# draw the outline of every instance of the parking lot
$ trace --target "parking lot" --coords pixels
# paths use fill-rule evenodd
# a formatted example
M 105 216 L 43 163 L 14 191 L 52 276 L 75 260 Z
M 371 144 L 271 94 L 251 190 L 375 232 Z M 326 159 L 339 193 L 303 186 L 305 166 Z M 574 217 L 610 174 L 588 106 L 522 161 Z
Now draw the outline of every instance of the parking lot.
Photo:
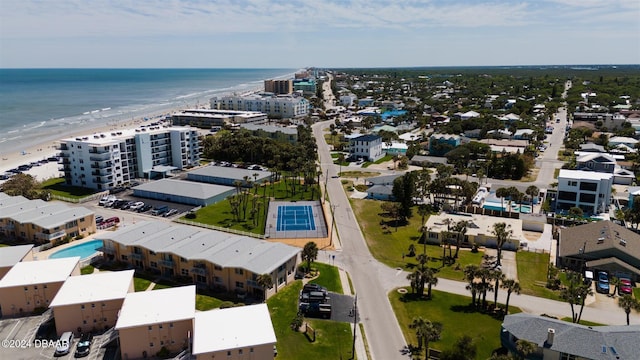
M 98 206 L 99 200 L 89 203 L 82 204 L 83 206 L 94 205 L 93 210 L 99 215 L 106 219 L 113 217 L 126 218 L 134 217 L 135 218 L 143 217 L 154 218 L 162 217 L 161 215 L 157 216 L 152 215 L 152 209 L 167 205 L 169 209 L 175 209 L 177 212 L 166 218 L 172 219 L 180 217 L 194 208 L 194 206 L 151 199 L 142 198 L 133 196 L 133 190 L 127 190 L 114 195 L 118 199 L 129 202 L 142 202 L 146 205 L 150 205 L 152 208 L 146 211 L 141 212 L 125 209 L 121 209 L 110 207 Z
M 58 359 L 63 360 L 70 359 L 74 359 L 74 354 L 78 339 L 79 334 L 75 334 L 76 337 L 71 347 L 69 354 L 58 357 L 54 357 L 55 349 L 55 330 L 50 339 L 36 340 L 35 336 L 40 324 L 49 319 L 50 315 L 43 315 L 41 316 L 34 316 L 0 320 L 0 339 L 1 343 L 0 352 L 0 359 L 24 360 L 49 359 Z M 85 359 L 94 360 L 100 359 L 105 360 L 111 360 L 116 358 L 118 351 L 116 346 L 117 342 L 108 333 L 103 335 L 96 335 L 93 340 L 90 353 Z M 109 342 L 108 347 L 104 342 L 108 340 Z

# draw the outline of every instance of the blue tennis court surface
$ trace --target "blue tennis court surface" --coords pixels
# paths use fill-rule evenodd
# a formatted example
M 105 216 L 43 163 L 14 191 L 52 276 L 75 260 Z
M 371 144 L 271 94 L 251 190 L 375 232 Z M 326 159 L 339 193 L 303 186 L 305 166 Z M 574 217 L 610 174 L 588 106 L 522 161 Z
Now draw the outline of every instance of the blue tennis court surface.
M 277 227 L 277 231 L 298 231 L 302 230 L 307 231 L 316 229 L 313 215 L 312 206 L 306 205 L 280 205 L 278 208 Z

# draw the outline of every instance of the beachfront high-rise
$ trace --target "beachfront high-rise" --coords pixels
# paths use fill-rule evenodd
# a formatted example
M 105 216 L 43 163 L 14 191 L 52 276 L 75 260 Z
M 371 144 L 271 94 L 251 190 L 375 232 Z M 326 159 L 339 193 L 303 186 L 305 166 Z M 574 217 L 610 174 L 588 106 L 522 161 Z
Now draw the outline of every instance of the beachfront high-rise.
M 304 97 L 292 95 L 275 95 L 271 93 L 262 93 L 243 96 L 235 95 L 230 95 L 210 98 L 210 105 L 211 109 L 228 110 L 255 111 L 265 113 L 271 118 L 296 118 L 308 115 L 310 104 Z
M 127 183 L 136 178 L 143 178 L 152 177 L 154 173 L 165 173 L 170 170 L 187 168 L 199 164 L 201 150 L 198 139 L 198 132 L 194 129 L 187 127 L 175 127 L 149 126 L 144 127 L 61 140 L 60 149 L 61 162 L 67 184 L 77 186 L 101 190 L 106 190 Z

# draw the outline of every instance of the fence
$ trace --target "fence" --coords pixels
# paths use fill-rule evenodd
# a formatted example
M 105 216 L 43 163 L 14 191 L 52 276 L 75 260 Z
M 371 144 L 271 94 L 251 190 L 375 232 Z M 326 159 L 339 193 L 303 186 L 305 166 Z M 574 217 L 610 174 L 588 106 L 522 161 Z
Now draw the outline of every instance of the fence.
M 213 225 L 192 221 L 180 219 L 175 219 L 174 222 L 194 226 L 230 233 L 261 239 L 265 239 L 264 235 L 229 228 Z
M 79 198 L 74 198 L 66 197 L 54 194 L 51 195 L 51 198 L 54 199 L 72 203 L 83 203 L 99 199 L 109 194 L 108 190 L 102 192 L 90 195 L 85 197 Z
M 33 253 L 37 253 L 43 251 L 45 251 L 52 248 L 53 246 L 54 245 L 50 242 L 49 242 L 42 245 L 34 247 L 33 249 Z

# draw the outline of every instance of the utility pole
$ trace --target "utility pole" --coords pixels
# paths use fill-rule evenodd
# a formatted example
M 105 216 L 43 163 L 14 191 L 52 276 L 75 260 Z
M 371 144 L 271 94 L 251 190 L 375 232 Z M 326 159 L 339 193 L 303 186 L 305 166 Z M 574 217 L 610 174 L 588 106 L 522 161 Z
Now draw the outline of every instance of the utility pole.
M 352 353 L 352 355 L 351 360 L 355 359 L 356 358 L 355 353 L 355 343 L 356 339 L 357 321 L 358 316 L 357 307 L 357 295 L 356 293 L 354 300 L 354 314 L 353 328 L 354 326 L 353 332 Z

